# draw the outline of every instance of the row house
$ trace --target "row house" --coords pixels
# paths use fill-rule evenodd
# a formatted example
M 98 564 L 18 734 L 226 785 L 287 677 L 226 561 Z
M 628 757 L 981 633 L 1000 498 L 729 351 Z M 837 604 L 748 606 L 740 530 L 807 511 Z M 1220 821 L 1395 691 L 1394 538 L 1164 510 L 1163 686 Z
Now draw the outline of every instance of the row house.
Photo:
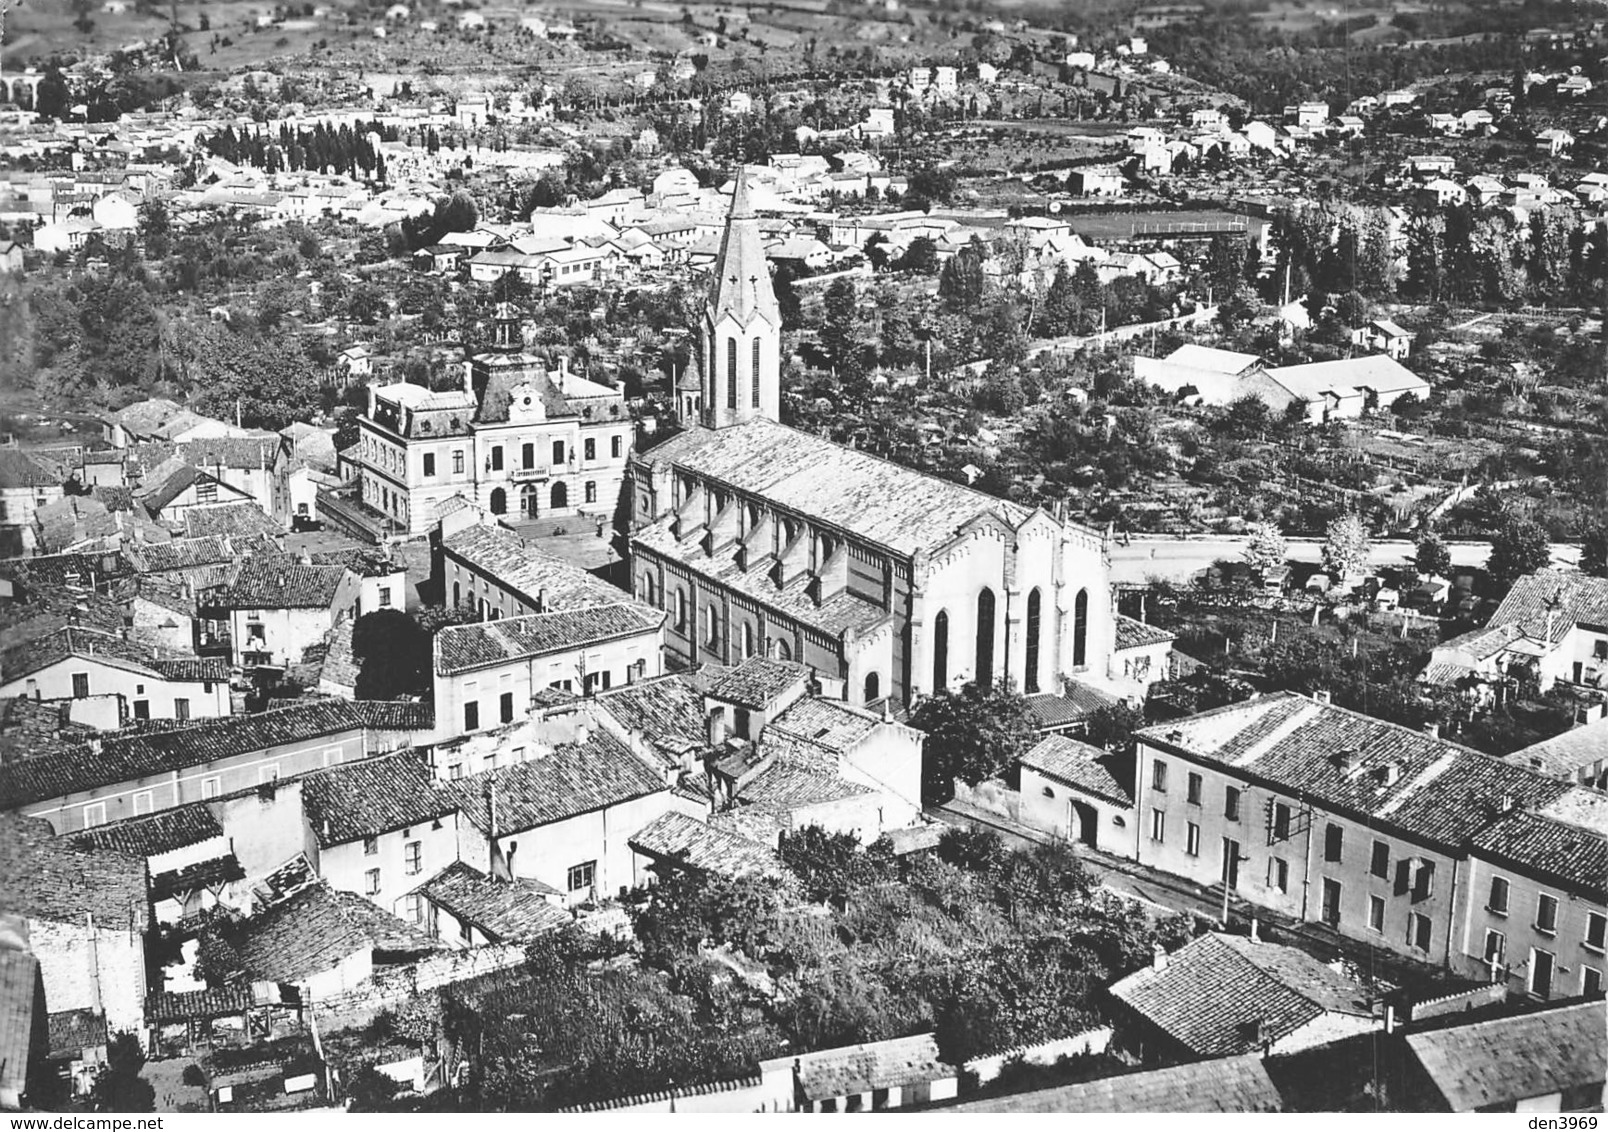
M 74 701 L 73 719 L 108 729 L 118 728 L 127 720 L 171 719 L 180 721 L 228 715 L 231 710 L 227 666 L 217 660 L 158 657 L 141 644 L 91 628 L 68 626 L 20 643 L 0 653 L 0 699 L 26 697 L 33 700 Z
M 275 709 L 262 713 L 199 721 L 166 731 L 123 733 L 0 766 L 0 806 L 48 821 L 57 832 L 63 834 L 276 783 L 327 766 L 363 758 L 369 751 L 371 729 L 354 705 L 343 701 L 323 701 Z
M 528 615 L 443 628 L 434 639 L 433 688 L 440 737 L 450 737 L 510 723 L 528 714 L 538 693 L 551 688 L 577 694 L 589 694 L 660 675 L 664 614 L 625 600 L 615 604 Z
M 1491 869 L 1474 863 L 1482 852 L 1505 868 L 1528 861 L 1529 877 L 1557 884 L 1517 847 L 1516 813 L 1565 825 L 1574 787 L 1439 738 L 1335 707 L 1327 701 L 1284 692 L 1136 732 L 1135 812 L 1138 862 L 1232 894 L 1235 898 L 1398 955 L 1477 977 L 1491 977 L 1475 907 L 1492 899 Z M 1554 905 L 1519 896 L 1522 886 L 1510 878 L 1511 907 L 1547 930 L 1593 939 L 1588 912 L 1601 912 L 1605 899 L 1599 874 L 1577 913 L 1564 917 Z M 1521 986 L 1539 997 L 1572 992 L 1553 981 L 1532 979 Z M 1580 866 L 1601 858 L 1601 831 L 1596 848 Z
M 1428 683 L 1445 685 L 1468 680 L 1492 686 L 1515 678 L 1533 682 L 1544 692 L 1560 682 L 1595 688 L 1608 687 L 1608 581 L 1577 572 L 1547 569 L 1519 578 L 1483 628 L 1455 637 L 1437 646 L 1421 679 Z
M 308 649 L 322 642 L 340 617 L 356 617 L 364 580 L 344 565 L 315 566 L 271 554 L 259 554 L 243 562 L 234 582 L 213 599 L 210 615 L 227 614 L 234 665 L 247 668 L 284 668 L 302 662 Z
M 465 511 L 462 526 L 456 515 L 441 523 L 437 577 L 450 608 L 466 607 L 487 620 L 614 604 L 626 599 L 624 592 L 569 562 L 524 541 L 518 534 L 503 527 L 471 522 L 474 513 Z

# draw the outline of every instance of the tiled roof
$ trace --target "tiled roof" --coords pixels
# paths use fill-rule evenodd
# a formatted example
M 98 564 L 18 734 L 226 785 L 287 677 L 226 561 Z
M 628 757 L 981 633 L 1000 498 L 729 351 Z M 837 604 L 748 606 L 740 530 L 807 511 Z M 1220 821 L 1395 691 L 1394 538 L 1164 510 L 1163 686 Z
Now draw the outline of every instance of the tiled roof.
M 5 447 L 0 449 L 0 489 L 16 489 L 46 486 L 59 486 L 60 480 L 51 476 L 33 460 L 16 448 Z
M 1264 1040 L 1277 1041 L 1329 1012 L 1371 1017 L 1364 990 L 1298 949 L 1213 932 L 1195 939 L 1168 957 L 1163 968 L 1146 967 L 1111 985 L 1111 994 L 1197 1057 L 1216 1057 L 1251 1052 L 1260 1047 L 1255 1030 L 1257 1022 L 1264 1023 Z
M 89 554 L 69 552 L 0 561 L 0 577 L 9 577 L 21 581 L 32 599 L 34 590 L 44 591 L 70 585 L 94 587 L 128 575 L 131 571 L 122 555 L 114 552 Z
M 223 829 L 205 803 L 194 803 L 172 809 L 93 828 L 73 835 L 69 841 L 81 848 L 107 850 L 138 858 L 154 856 L 223 836 Z
M 247 983 L 235 983 L 227 986 L 180 992 L 159 991 L 149 994 L 144 1012 L 149 1023 L 160 1024 L 183 1021 L 208 1019 L 240 1014 L 255 1004 L 252 989 Z
M 724 829 L 713 827 L 678 811 L 671 811 L 660 816 L 629 839 L 631 847 L 642 854 L 707 872 L 733 876 L 756 875 L 781 875 L 778 857 L 763 845 Z
M 458 798 L 438 790 L 420 752 L 409 750 L 392 755 L 367 759 L 312 773 L 303 782 L 303 805 L 308 823 L 321 847 L 329 847 L 407 827 L 424 825 L 453 813 L 459 806 Z
M 126 554 L 132 566 L 141 573 L 156 573 L 189 569 L 199 566 L 234 561 L 236 554 L 227 537 L 221 534 L 197 538 L 175 539 L 167 543 L 138 543 L 127 547 Z
M 443 549 L 502 586 L 519 594 L 528 603 L 549 611 L 613 604 L 629 600 L 629 595 L 575 565 L 528 545 L 515 533 L 500 527 L 476 525 L 457 532 L 443 539 Z
M 1118 780 L 1109 769 L 1113 756 L 1104 750 L 1065 736 L 1052 735 L 1045 738 L 1020 758 L 1021 766 L 1035 770 L 1066 785 L 1123 806 L 1132 806 L 1132 786 Z
M 367 949 L 435 951 L 440 945 L 360 897 L 334 891 L 320 880 L 229 932 L 231 944 L 248 975 L 277 982 L 296 983 L 333 968 L 352 955 Z
M 1514 1101 L 1558 1093 L 1581 1086 L 1600 1087 L 1608 1073 L 1608 1031 L 1604 1025 L 1604 1005 L 1599 1001 L 1406 1036 L 1410 1052 L 1453 1111 L 1468 1111 L 1487 1106 L 1511 1106 Z
M 74 723 L 69 719 L 72 701 L 43 701 L 20 696 L 0 702 L 0 764 L 64 751 L 95 736 L 98 729 L 87 725 Z
M 1472 851 L 1563 884 L 1598 903 L 1608 903 L 1608 795 L 1581 787 L 1570 787 L 1568 792 L 1535 811 L 1516 811 L 1500 818 L 1472 838 Z
M 632 535 L 633 543 L 677 563 L 683 569 L 715 586 L 730 589 L 751 602 L 834 637 L 849 628 L 864 635 L 889 617 L 879 604 L 860 598 L 845 588 L 819 605 L 811 594 L 811 580 L 803 573 L 789 581 L 784 588 L 778 590 L 765 571 L 744 571 L 737 563 L 738 546 L 734 544 L 710 556 L 705 552 L 703 540 L 694 533 L 679 541 L 672 531 L 672 517 L 666 516 Z
M 707 743 L 707 733 L 702 692 L 684 675 L 674 674 L 634 684 L 623 685 L 599 694 L 594 702 L 627 729 L 642 735 L 654 744 L 674 750 L 701 748 Z
M 19 806 L 97 787 L 195 766 L 236 755 L 359 729 L 364 725 L 346 701 L 332 700 L 293 705 L 261 713 L 201 720 L 165 731 L 108 737 L 100 741 L 98 754 L 88 744 L 64 753 L 0 766 L 0 805 Z
M 220 466 L 233 469 L 273 469 L 280 444 L 280 436 L 276 433 L 258 437 L 224 437 L 183 441 L 177 445 L 178 451 L 189 464 L 205 469 Z
M 880 717 L 864 709 L 835 700 L 806 695 L 790 706 L 769 724 L 767 730 L 782 730 L 830 750 L 841 753 L 848 751 L 873 732 L 881 722 Z
M 406 701 L 353 700 L 349 704 L 349 710 L 366 728 L 377 731 L 429 731 L 435 727 L 434 705 L 430 703 L 417 703 Z
M 584 647 L 609 641 L 654 632 L 664 621 L 664 613 L 633 603 L 621 602 L 442 628 L 434 640 L 435 670 L 438 675 L 448 675 Z
M 486 824 L 486 788 L 495 782 L 497 802 L 497 831 L 499 836 L 519 832 L 669 789 L 661 772 L 650 767 L 606 731 L 594 730 L 583 743 L 559 745 L 540 757 L 505 768 L 488 771 L 446 784 L 459 796 L 464 812 L 483 828 Z
M 1440 738 L 1291 693 L 1278 693 L 1137 731 L 1136 738 L 1157 747 L 1233 768 L 1236 773 L 1319 800 L 1331 810 L 1360 816 L 1380 827 L 1394 828 L 1410 838 L 1458 851 L 1465 840 L 1495 819 L 1501 798 L 1509 795 L 1520 809 L 1544 805 L 1568 790 L 1566 784 Z M 1348 773 L 1339 755 L 1355 751 L 1355 766 Z M 1398 768 L 1393 783 L 1380 774 L 1389 764 Z
M 246 874 L 243 867 L 232 851 L 156 874 L 151 877 L 149 889 L 152 900 L 159 901 L 191 894 L 206 888 L 216 889 L 228 883 L 245 879 Z
M 84 1050 L 97 1048 L 107 1043 L 108 1031 L 104 1014 L 89 1008 L 81 1008 L 48 1014 L 48 1046 L 52 1057 L 75 1060 L 81 1057 Z
M 1176 634 L 1156 626 L 1119 614 L 1115 618 L 1115 650 L 1119 651 L 1155 645 L 1176 639 Z
M 183 658 L 151 659 L 149 666 L 168 680 L 179 682 L 210 682 L 227 684 L 230 678 L 230 670 L 226 659 L 215 658 Z
M 942 1109 L 947 1113 L 1181 1113 L 1280 1112 L 1284 1102 L 1258 1056 L 1248 1054 L 1093 1080 L 1083 1083 L 962 1103 Z
M 742 786 L 740 792 L 741 800 L 749 804 L 781 809 L 814 805 L 869 795 L 876 793 L 872 788 L 814 768 L 778 760 Z
M 1115 696 L 1089 685 L 1067 679 L 1063 694 L 1045 693 L 1026 696 L 1024 706 L 1028 717 L 1035 730 L 1046 731 L 1069 727 L 1086 719 L 1097 710 L 1119 703 Z
M 1608 716 L 1535 744 L 1505 757 L 1505 761 L 1560 778 L 1573 778 L 1577 771 L 1594 766 L 1599 761 L 1608 762 Z
M 40 820 L 0 812 L 0 910 L 34 919 L 81 925 L 86 914 L 92 914 L 98 923 L 125 930 L 131 925 L 142 932 L 148 925 L 147 870 L 143 860 L 106 851 L 82 849 L 54 837 L 50 825 Z
M 956 1077 L 956 1069 L 942 1061 L 934 1036 L 929 1033 L 799 1055 L 795 1074 L 804 1100 L 812 1101 L 871 1093 L 875 1090 L 932 1082 Z
M 234 582 L 217 601 L 218 607 L 252 609 L 330 608 L 349 572 L 342 566 L 309 566 L 277 555 L 258 555 L 244 561 Z
M 195 538 L 216 535 L 230 536 L 237 545 L 241 545 L 239 539 L 264 534 L 279 538 L 283 538 L 284 530 L 252 501 L 185 509 L 182 516 L 186 537 Z
M 1520 624 L 1532 635 L 1544 640 L 1560 641 L 1577 623 L 1608 629 L 1608 578 L 1599 578 L 1577 572 L 1546 569 L 1518 578 L 1490 620 L 1487 627 L 1499 627 L 1511 624 Z M 1548 635 L 1549 612 L 1553 614 Z
M 6 649 L 0 656 L 0 671 L 7 682 L 16 681 L 73 656 L 91 657 L 100 662 L 157 678 L 148 650 L 124 640 L 119 636 L 84 628 L 63 628 Z
M 1026 508 L 761 418 L 722 429 L 691 428 L 639 457 L 652 464 L 672 464 L 831 526 L 837 526 L 864 540 L 904 555 L 943 546 L 976 517 L 994 515 L 1013 531 L 1033 514 Z
M 363 577 L 384 577 L 406 571 L 402 562 L 389 558 L 378 550 L 364 547 L 352 547 L 311 553 L 308 557 L 311 564 L 317 566 L 342 566 Z
M 557 929 L 571 922 L 571 916 L 548 901 L 549 888 L 538 883 L 517 879 L 506 881 L 495 880 L 461 861 L 450 865 L 417 890 L 427 899 L 450 913 L 461 922 L 468 922 L 479 928 L 494 942 L 520 942 Z
M 806 665 L 756 655 L 727 670 L 712 681 L 707 692 L 710 696 L 742 706 L 757 709 L 766 707 L 775 699 L 787 691 L 810 680 L 811 670 Z

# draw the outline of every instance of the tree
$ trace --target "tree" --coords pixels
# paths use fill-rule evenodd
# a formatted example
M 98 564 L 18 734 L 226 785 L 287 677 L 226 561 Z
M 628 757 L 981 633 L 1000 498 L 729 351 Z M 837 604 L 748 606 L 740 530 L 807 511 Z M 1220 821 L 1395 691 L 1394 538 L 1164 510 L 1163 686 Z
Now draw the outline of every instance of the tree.
M 1205 266 L 1206 277 L 1219 300 L 1232 293 L 1236 286 L 1243 282 L 1246 260 L 1246 240 L 1241 235 L 1219 234 L 1210 240 Z
M 162 259 L 167 256 L 171 245 L 171 226 L 169 213 L 165 202 L 155 196 L 142 201 L 138 214 L 138 232 L 146 255 L 153 259 Z
M 973 784 L 1009 769 L 1034 740 L 1035 734 L 1027 718 L 1024 698 L 1005 687 L 972 683 L 959 691 L 944 690 L 920 702 L 911 716 L 911 725 L 927 733 L 923 766 L 923 797 L 932 803 L 943 802 L 952 797 L 954 778 Z
M 937 250 L 936 242 L 932 238 L 924 236 L 917 236 L 911 240 L 902 254 L 893 264 L 896 270 L 916 272 L 930 275 L 938 269 Z
M 345 1084 L 348 1101 L 348 1111 L 361 1112 L 384 1112 L 396 1096 L 400 1088 L 399 1083 L 366 1062 L 351 1073 Z
M 1265 579 L 1271 572 L 1284 566 L 1288 557 L 1288 544 L 1277 526 L 1271 523 L 1254 523 L 1249 526 L 1249 536 L 1244 553 L 1244 560 L 1257 577 Z
M 38 85 L 34 109 L 41 117 L 59 119 L 66 117 L 69 112 L 72 100 L 72 94 L 65 78 L 58 67 L 50 67 L 45 73 Z
M 880 272 L 886 267 L 890 259 L 886 246 L 888 242 L 886 236 L 879 232 L 874 234 L 867 239 L 863 247 L 864 254 L 871 265 L 874 271 Z
M 278 429 L 307 415 L 309 407 L 319 402 L 319 384 L 315 367 L 300 339 L 292 336 L 239 333 L 222 324 L 207 324 L 189 329 L 174 346 L 173 359 L 185 380 L 198 391 L 195 404 L 199 411 L 226 420 L 234 420 L 238 408 L 241 425 L 250 428 Z
M 360 699 L 389 699 L 421 691 L 426 685 L 431 659 L 432 639 L 408 613 L 395 609 L 382 609 L 360 616 L 352 627 L 352 653 L 360 665 L 354 694 Z
M 805 895 L 811 901 L 830 904 L 840 909 L 845 907 L 851 895 L 863 888 L 892 879 L 896 874 L 896 864 L 887 842 L 881 840 L 866 850 L 852 833 L 829 833 L 817 826 L 812 825 L 791 834 L 783 834 L 778 852 L 783 862 L 802 882 Z
M 1371 543 L 1367 530 L 1360 517 L 1354 514 L 1339 516 L 1328 525 L 1322 553 L 1325 570 L 1338 581 L 1359 574 L 1368 564 Z
M 1585 573 L 1597 577 L 1608 578 L 1608 524 L 1597 522 L 1588 525 L 1582 535 L 1582 550 L 1579 568 Z
M 1551 548 L 1546 530 L 1536 522 L 1514 516 L 1506 519 L 1493 535 L 1491 540 L 1492 550 L 1486 569 L 1495 581 L 1504 586 L 1510 585 L 1520 577 L 1548 567 L 1551 561 Z
M 950 258 L 944 265 L 940 274 L 938 292 L 940 296 L 953 311 L 974 312 L 981 302 L 985 288 L 983 265 L 985 254 L 979 243 L 974 240 Z
M 1126 703 L 1120 702 L 1095 709 L 1086 720 L 1084 736 L 1090 744 L 1110 749 L 1126 745 L 1135 730 L 1146 725 L 1143 711 Z
M 105 1112 L 151 1112 L 155 1110 L 155 1092 L 153 1086 L 139 1075 L 147 1058 L 135 1035 L 128 1032 L 119 1032 L 111 1037 L 107 1047 L 107 1063 L 97 1076 L 91 1089 L 90 1102 L 95 1110 Z
M 1418 571 L 1423 574 L 1444 578 L 1449 576 L 1452 565 L 1451 553 L 1443 541 L 1432 531 L 1426 531 L 1419 540 L 1415 554 L 1415 564 Z
M 479 225 L 479 209 L 474 199 L 466 190 L 458 190 L 449 197 L 438 202 L 435 212 L 435 218 L 442 232 L 471 232 Z
M 840 278 L 829 285 L 823 299 L 824 311 L 820 342 L 832 366 L 841 367 L 847 362 L 854 347 L 857 316 L 857 297 L 853 282 L 847 278 Z

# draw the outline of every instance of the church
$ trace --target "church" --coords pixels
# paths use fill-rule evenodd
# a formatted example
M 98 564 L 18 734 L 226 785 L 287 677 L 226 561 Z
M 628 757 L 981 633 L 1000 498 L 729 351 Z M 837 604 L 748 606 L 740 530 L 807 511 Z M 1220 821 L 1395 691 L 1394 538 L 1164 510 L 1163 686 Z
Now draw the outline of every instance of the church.
M 634 596 L 667 611 L 666 646 L 682 664 L 733 664 L 757 654 L 812 666 L 825 691 L 856 704 L 902 710 L 921 696 L 973 682 L 1003 682 L 1028 695 L 1063 696 L 1072 681 L 1120 695 L 1140 695 L 1151 680 L 1163 677 L 1168 636 L 1116 613 L 1103 532 L 910 469 L 779 424 L 781 319 L 745 174 L 740 170 L 701 322 L 697 381 L 677 388 L 681 432 L 629 460 L 630 568 Z

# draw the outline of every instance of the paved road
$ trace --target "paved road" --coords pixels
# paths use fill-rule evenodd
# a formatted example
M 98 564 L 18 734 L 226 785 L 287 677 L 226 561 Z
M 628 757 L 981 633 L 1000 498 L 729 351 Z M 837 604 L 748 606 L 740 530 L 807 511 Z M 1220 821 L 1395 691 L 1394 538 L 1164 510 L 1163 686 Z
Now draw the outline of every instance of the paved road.
M 1197 539 L 1182 539 L 1135 536 L 1126 546 L 1119 537 L 1112 544 L 1112 581 L 1137 585 L 1155 575 L 1175 582 L 1186 582 L 1221 559 L 1241 560 L 1246 537 L 1216 536 Z M 1370 561 L 1376 567 L 1401 565 L 1410 560 L 1415 544 L 1404 539 L 1374 542 Z M 1448 545 L 1455 566 L 1482 567 L 1489 558 L 1489 544 L 1482 542 L 1453 542 Z M 1316 564 L 1322 560 L 1321 539 L 1296 539 L 1289 542 L 1290 558 L 1296 562 Z M 1554 564 L 1573 567 L 1579 564 L 1579 546 L 1559 544 L 1553 547 Z

